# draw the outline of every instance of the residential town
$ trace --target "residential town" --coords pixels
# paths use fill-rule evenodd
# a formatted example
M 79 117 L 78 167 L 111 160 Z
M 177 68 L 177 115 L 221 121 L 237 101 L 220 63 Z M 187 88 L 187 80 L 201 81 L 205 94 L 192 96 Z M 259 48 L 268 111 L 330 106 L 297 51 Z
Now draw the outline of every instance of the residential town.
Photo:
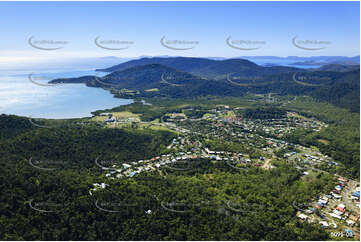
M 313 118 L 306 118 L 294 112 L 287 112 L 285 116 L 280 118 L 262 119 L 247 118 L 237 115 L 238 110 L 225 105 L 220 105 L 216 109 L 206 110 L 196 110 L 188 108 L 184 111 L 191 112 L 204 111 L 202 117 L 189 117 L 183 112 L 166 114 L 156 122 L 143 122 L 138 115 L 127 113 L 101 113 L 99 117 L 105 117 L 101 121 L 105 127 L 113 128 L 136 124 L 140 127 L 163 128 L 178 134 L 167 147 L 167 151 L 153 158 L 135 161 L 117 161 L 111 162 L 102 160 L 100 156 L 94 163 L 103 170 L 105 179 L 119 179 L 123 177 L 133 177 L 140 173 L 150 171 L 159 171 L 159 173 L 192 169 L 191 165 L 195 160 L 204 159 L 214 162 L 221 162 L 235 169 L 245 169 L 254 166 L 264 169 L 272 169 L 276 167 L 274 161 L 285 160 L 301 171 L 304 177 L 311 176 L 316 172 L 332 172 L 339 183 L 327 194 L 321 194 L 311 203 L 306 206 L 301 207 L 296 204 L 293 205 L 298 211 L 297 216 L 301 221 L 320 224 L 323 228 L 335 232 L 342 232 L 349 237 L 359 237 L 360 214 L 359 210 L 360 188 L 359 182 L 340 177 L 332 170 L 340 164 L 327 155 L 322 154 L 316 147 L 308 147 L 288 142 L 283 138 L 298 128 L 319 132 L 326 124 Z M 105 188 L 105 183 L 94 185 L 94 189 Z

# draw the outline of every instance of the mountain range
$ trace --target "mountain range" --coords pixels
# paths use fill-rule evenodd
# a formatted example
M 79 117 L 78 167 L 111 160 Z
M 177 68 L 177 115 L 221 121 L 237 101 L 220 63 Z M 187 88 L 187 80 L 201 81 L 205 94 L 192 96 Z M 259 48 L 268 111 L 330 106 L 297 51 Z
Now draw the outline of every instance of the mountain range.
M 52 80 L 51 83 L 84 83 L 89 86 L 111 89 L 113 93 L 122 96 L 127 95 L 131 97 L 160 97 L 183 98 L 194 98 L 198 96 L 239 96 L 248 93 L 277 93 L 281 95 L 310 95 L 320 100 L 327 101 L 339 106 L 348 108 L 354 111 L 359 111 L 359 103 L 360 75 L 359 66 L 346 66 L 338 64 L 327 65 L 320 68 L 305 69 L 283 66 L 273 66 L 267 67 L 258 65 L 248 60 L 240 59 L 215 60 L 203 58 L 177 57 L 157 57 L 153 58 L 143 58 L 126 62 L 104 69 L 96 70 L 110 73 L 102 77 L 92 76 Z M 124 89 L 130 91 L 124 94 Z

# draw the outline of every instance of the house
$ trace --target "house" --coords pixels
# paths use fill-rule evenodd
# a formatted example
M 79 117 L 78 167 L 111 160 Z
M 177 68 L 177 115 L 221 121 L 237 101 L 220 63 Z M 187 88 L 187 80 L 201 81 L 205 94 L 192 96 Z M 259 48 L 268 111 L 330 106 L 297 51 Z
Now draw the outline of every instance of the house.
M 340 177 L 339 176 L 338 181 L 347 182 L 349 181 L 345 178 Z
M 332 193 L 333 197 L 337 199 L 341 199 L 343 197 L 340 195 Z
M 335 209 L 334 211 L 333 209 L 333 213 L 339 215 L 340 217 L 343 213 L 343 212 Z
M 108 184 L 103 183 L 99 184 L 98 183 L 94 183 L 93 186 L 95 187 L 97 187 L 93 189 L 96 190 L 96 188 L 100 188 L 104 189 Z
M 333 188 L 332 192 L 338 194 L 340 193 L 338 190 L 334 189 Z
M 333 213 L 329 215 L 332 215 L 330 216 L 341 220 L 342 219 L 341 216 L 340 216 L 336 214 Z
M 307 215 L 300 213 L 302 214 L 297 215 L 297 217 L 303 220 L 307 220 L 308 218 L 308 216 Z
M 138 172 L 134 171 L 132 172 L 127 176 L 132 177 L 135 175 L 136 175 L 136 173 Z
M 343 214 L 345 212 L 346 208 L 347 207 L 343 204 L 339 204 L 336 209 L 342 212 Z
M 342 187 L 339 185 L 338 185 L 334 188 L 338 191 L 340 191 L 344 188 Z
M 323 203 L 319 202 L 318 201 L 315 207 L 319 209 L 323 207 L 325 205 Z
M 108 123 L 109 122 L 115 122 L 115 118 L 111 117 L 113 118 L 109 118 L 106 120 L 104 121 Z
M 351 220 L 346 220 L 347 225 L 350 226 L 354 226 L 355 222 Z
M 306 213 L 311 214 L 315 211 L 315 208 L 310 208 L 306 210 Z
M 320 223 L 323 228 L 328 228 L 329 226 L 329 224 L 325 221 L 321 221 L 320 220 L 319 225 Z
M 323 196 L 322 199 L 323 200 L 327 201 L 328 203 L 329 198 L 327 196 Z
M 359 200 L 360 196 L 360 191 L 356 191 L 351 195 L 358 198 Z
M 319 203 L 323 204 L 323 206 L 327 205 L 328 201 L 327 200 L 319 199 L 318 202 Z

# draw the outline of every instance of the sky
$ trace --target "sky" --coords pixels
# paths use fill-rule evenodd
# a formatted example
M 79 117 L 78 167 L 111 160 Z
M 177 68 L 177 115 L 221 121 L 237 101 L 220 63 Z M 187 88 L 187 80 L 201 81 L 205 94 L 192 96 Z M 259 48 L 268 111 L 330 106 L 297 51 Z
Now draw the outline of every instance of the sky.
M 354 2 L 0 2 L 0 23 L 2 31 L 0 42 L 0 64 L 64 58 L 109 56 L 126 57 L 171 55 L 172 56 L 223 57 L 250 56 L 355 56 L 360 54 L 360 2 Z M 59 48 L 55 50 L 45 50 L 40 48 Z

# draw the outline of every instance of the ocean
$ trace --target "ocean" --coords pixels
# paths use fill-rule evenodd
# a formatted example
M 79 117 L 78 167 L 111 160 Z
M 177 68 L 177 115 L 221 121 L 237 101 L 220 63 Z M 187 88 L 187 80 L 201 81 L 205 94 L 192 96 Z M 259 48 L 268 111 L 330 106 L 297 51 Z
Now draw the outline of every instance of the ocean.
M 84 84 L 65 84 L 50 86 L 46 86 L 48 81 L 57 78 L 76 77 L 84 75 L 95 75 L 96 73 L 91 70 L 56 72 L 47 72 L 31 73 L 19 70 L 11 71 L 0 71 L 0 114 L 11 114 L 35 118 L 63 119 L 68 118 L 73 118 L 92 117 L 91 112 L 93 111 L 112 108 L 117 106 L 130 104 L 134 101 L 130 99 L 124 99 L 114 98 L 110 92 L 100 88 L 94 88 L 88 87 Z M 34 84 L 31 80 L 39 84 Z

